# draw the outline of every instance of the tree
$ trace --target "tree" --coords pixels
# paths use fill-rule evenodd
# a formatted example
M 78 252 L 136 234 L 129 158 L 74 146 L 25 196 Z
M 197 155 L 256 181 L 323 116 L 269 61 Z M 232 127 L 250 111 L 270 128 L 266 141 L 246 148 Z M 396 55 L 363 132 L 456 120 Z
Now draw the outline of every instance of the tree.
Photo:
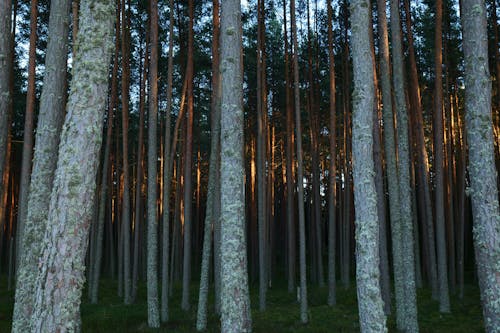
M 395 222 L 400 224 L 398 228 L 400 233 L 394 235 L 393 240 L 399 237 L 399 253 L 393 252 L 395 256 L 400 256 L 400 277 L 400 299 L 401 303 L 397 304 L 398 308 L 398 328 L 410 332 L 418 332 L 416 300 L 414 248 L 411 192 L 410 177 L 410 154 L 408 134 L 408 118 L 406 104 L 403 71 L 403 56 L 401 32 L 400 27 L 399 0 L 391 0 L 391 39 L 393 51 L 393 82 L 397 129 L 397 181 L 400 199 L 400 220 Z M 386 120 L 392 121 L 392 117 Z
M 297 169 L 298 204 L 299 220 L 299 253 L 300 287 L 300 314 L 302 323 L 308 323 L 307 304 L 306 264 L 305 223 L 304 201 L 303 158 L 302 141 L 301 118 L 300 98 L 299 75 L 298 52 L 299 53 L 296 20 L 296 13 L 295 0 L 291 0 L 290 5 L 293 46 L 293 71 L 294 93 L 296 132 Z
M 355 224 L 356 228 L 356 272 L 358 303 L 361 332 L 387 332 L 386 321 L 379 283 L 379 258 L 377 200 L 374 179 L 373 142 L 373 118 L 374 86 L 373 77 L 373 62 L 369 34 L 370 18 L 369 1 L 363 0 L 351 0 L 352 50 L 354 82 L 353 105 L 353 166 L 354 196 L 356 212 Z
M 77 53 L 74 63 L 72 84 L 67 107 L 67 112 L 60 140 L 57 168 L 55 174 L 47 220 L 51 222 L 47 227 L 43 241 L 44 247 L 41 255 L 36 285 L 35 301 L 33 313 L 31 317 L 32 332 L 79 330 L 80 325 L 79 308 L 84 279 L 85 266 L 84 262 L 89 236 L 90 221 L 92 220 L 96 177 L 99 153 L 102 137 L 102 122 L 106 99 L 108 79 L 108 69 L 112 47 L 112 30 L 114 18 L 114 1 L 81 1 L 80 32 L 76 45 Z
M 436 23 L 435 36 L 435 53 L 434 57 L 435 65 L 434 120 L 434 146 L 436 182 L 435 198 L 436 204 L 436 225 L 437 259 L 440 312 L 446 313 L 450 312 L 447 266 L 445 230 L 444 201 L 444 164 L 443 159 L 444 151 L 443 142 L 444 138 L 443 133 L 443 104 L 442 71 L 442 15 L 443 7 L 442 0 L 436 0 L 436 4 L 435 25 Z
M 68 46 L 68 39 L 63 36 L 68 36 L 69 22 L 69 1 L 52 0 L 51 6 L 48 41 L 45 62 L 45 71 L 43 89 L 41 95 L 32 172 L 28 197 L 27 212 L 22 242 L 24 251 L 18 268 L 16 293 L 13 320 L 13 332 L 24 332 L 28 330 L 35 301 L 36 282 L 39 259 L 43 252 L 45 230 L 47 225 L 51 191 L 57 162 L 57 154 L 64 115 L 66 96 L 66 66 Z
M 222 302 L 221 333 L 251 332 L 250 301 L 249 296 L 248 283 L 245 227 L 244 160 L 243 149 L 244 145 L 243 136 L 243 86 L 241 8 L 240 0 L 228 0 L 221 2 L 221 108 L 221 243 L 222 269 L 221 294 Z
M 153 328 L 158 328 L 160 325 L 158 291 L 157 268 L 157 206 L 157 132 L 158 92 L 158 5 L 157 0 L 150 1 L 150 40 L 151 44 L 150 65 L 149 73 L 150 77 L 149 107 L 148 114 L 148 150 L 147 167 L 148 171 L 147 184 L 147 219 L 148 223 L 147 234 L 147 277 L 148 321 L 148 325 Z
M 467 0 L 462 2 L 463 6 L 461 12 L 462 18 L 464 55 L 465 59 L 466 115 L 467 135 L 469 146 L 469 167 L 471 179 L 471 190 L 472 212 L 474 223 L 473 233 L 478 277 L 481 294 L 485 327 L 487 332 L 497 332 L 500 326 L 500 286 L 499 282 L 500 270 L 500 213 L 498 197 L 497 173 L 495 169 L 491 107 L 491 84 L 488 66 L 488 53 L 486 23 L 486 10 L 484 1 L 474 0 Z

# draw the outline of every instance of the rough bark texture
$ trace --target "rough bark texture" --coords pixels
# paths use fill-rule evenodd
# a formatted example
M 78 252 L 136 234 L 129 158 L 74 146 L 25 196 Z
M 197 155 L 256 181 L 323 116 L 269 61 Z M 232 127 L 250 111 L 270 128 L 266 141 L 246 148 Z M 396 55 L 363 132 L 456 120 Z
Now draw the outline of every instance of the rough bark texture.
M 197 314 L 197 322 L 196 326 L 198 331 L 205 330 L 207 325 L 207 301 L 209 282 L 209 271 L 211 254 L 212 238 L 212 230 L 216 220 L 220 219 L 220 195 L 217 195 L 217 185 L 220 181 L 220 104 L 219 55 L 220 26 L 219 7 L 220 9 L 219 0 L 213 0 L 213 29 L 212 52 L 212 100 L 211 105 L 212 109 L 211 114 L 211 147 L 206 209 L 203 246 L 202 262 L 200 284 L 199 298 Z
M 356 263 L 357 291 L 361 332 L 386 332 L 387 328 L 379 284 L 379 264 L 377 200 L 374 179 L 373 148 L 373 118 L 372 114 L 374 97 L 374 86 L 373 77 L 373 61 L 369 38 L 370 6 L 368 0 L 351 0 L 352 50 L 354 81 L 353 106 L 353 166 L 354 194 L 356 213 L 355 223 L 356 229 Z
M 469 167 L 471 179 L 470 191 L 474 224 L 473 230 L 475 251 L 485 326 L 487 332 L 499 332 L 500 325 L 500 214 L 498 198 L 497 175 L 495 168 L 491 109 L 491 85 L 488 64 L 488 55 L 485 2 L 478 0 L 468 0 L 463 2 L 462 18 L 465 62 L 466 112 L 467 137 L 469 145 Z
M 401 32 L 400 27 L 399 0 L 391 0 L 391 38 L 393 53 L 393 83 L 396 114 L 398 151 L 397 158 L 398 181 L 400 200 L 400 232 L 399 236 L 400 246 L 400 252 L 395 254 L 401 257 L 400 265 L 401 280 L 402 284 L 400 285 L 402 294 L 401 303 L 397 304 L 398 320 L 398 328 L 408 332 L 418 332 L 416 300 L 415 278 L 414 248 L 410 174 L 410 154 L 408 138 L 408 116 L 406 106 L 403 70 L 403 56 Z
M 294 91 L 296 134 L 297 164 L 297 177 L 298 199 L 299 225 L 299 250 L 300 284 L 300 314 L 302 323 L 308 323 L 306 269 L 306 258 L 305 223 L 304 200 L 303 167 L 303 159 L 301 121 L 300 95 L 299 78 L 298 51 L 299 53 L 296 20 L 296 15 L 295 0 L 291 0 L 290 5 L 293 46 L 293 69 Z
M 221 333 L 251 332 L 250 302 L 248 284 L 245 225 L 244 160 L 243 149 L 244 145 L 243 99 L 242 52 L 241 7 L 240 0 L 229 0 L 221 2 L 221 116 L 221 238 L 222 273 L 221 290 L 222 302 Z
M 24 332 L 28 330 L 35 300 L 35 283 L 39 261 L 41 255 L 47 220 L 51 192 L 57 160 L 57 154 L 66 98 L 66 67 L 68 44 L 68 39 L 63 36 L 68 36 L 69 13 L 70 3 L 66 1 L 52 0 L 49 21 L 49 32 L 45 63 L 45 72 L 41 97 L 36 136 L 36 141 L 28 202 L 28 208 L 23 235 L 24 253 L 18 269 L 16 296 L 13 319 L 13 332 Z
M 99 153 L 102 140 L 102 123 L 106 100 L 108 79 L 108 69 L 112 47 L 112 29 L 114 18 L 114 10 L 113 1 L 81 1 L 81 33 L 76 45 L 77 53 L 74 63 L 72 85 L 67 107 L 67 113 L 61 136 L 61 142 L 59 147 L 58 160 L 50 202 L 47 229 L 45 233 L 37 278 L 34 310 L 31 317 L 32 331 L 41 332 L 78 331 L 80 323 L 79 311 L 82 290 L 85 278 L 84 274 L 85 268 L 84 260 L 88 242 L 90 224 L 93 217 L 93 208 Z
M 23 141 L 22 159 L 21 168 L 19 191 L 16 240 L 16 266 L 17 268 L 23 255 L 24 245 L 22 242 L 25 222 L 27 214 L 27 208 L 30 176 L 32 163 L 33 147 L 33 138 L 35 102 L 36 54 L 37 32 L 38 4 L 38 0 L 32 0 L 30 6 L 30 36 L 29 49 L 28 72 L 28 80 Z
M 147 185 L 147 220 L 148 224 L 147 233 L 147 291 L 148 313 L 148 325 L 153 328 L 157 328 L 160 326 L 157 271 L 157 243 L 158 239 L 157 230 L 157 131 L 158 91 L 158 5 L 157 0 L 150 1 L 150 24 L 151 44 L 150 67 L 150 91 L 149 102 L 148 125 L 148 153 L 147 166 L 148 170 Z
M 442 76 L 442 26 L 443 5 L 442 0 L 437 0 L 435 18 L 436 25 L 435 36 L 435 53 L 434 57 L 435 65 L 434 111 L 434 157 L 435 181 L 436 185 L 435 196 L 436 218 L 437 265 L 438 275 L 440 312 L 445 313 L 450 312 L 450 303 L 449 298 L 446 247 L 444 205 L 444 163 L 443 159 L 444 155 L 443 114 L 443 99 Z
M 330 100 L 329 99 L 330 123 L 329 133 L 330 141 L 330 156 L 329 179 L 328 206 L 329 221 L 328 224 L 328 305 L 332 306 L 336 304 L 336 281 L 335 270 L 336 264 L 335 260 L 336 234 L 336 202 L 335 198 L 336 192 L 336 99 L 335 70 L 333 46 L 333 38 L 332 19 L 333 13 L 331 0 L 328 0 L 327 4 L 328 20 L 328 54 L 329 58 Z

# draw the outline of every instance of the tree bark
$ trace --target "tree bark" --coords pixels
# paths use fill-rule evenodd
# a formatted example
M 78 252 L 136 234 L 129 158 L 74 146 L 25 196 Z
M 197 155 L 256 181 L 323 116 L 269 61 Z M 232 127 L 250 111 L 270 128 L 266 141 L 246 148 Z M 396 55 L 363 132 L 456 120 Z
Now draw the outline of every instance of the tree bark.
M 495 168 L 491 108 L 491 85 L 488 64 L 488 55 L 485 2 L 477 0 L 463 1 L 462 13 L 463 41 L 465 66 L 466 120 L 469 149 L 469 167 L 471 179 L 471 188 L 472 212 L 474 224 L 473 233 L 478 277 L 481 295 L 485 328 L 487 332 L 497 332 L 500 325 L 500 285 L 499 281 L 500 271 L 500 232 L 498 227 L 500 223 L 500 213 L 498 197 L 497 172 Z
M 77 42 L 77 56 L 74 61 L 72 85 L 67 107 L 67 114 L 61 136 L 61 142 L 59 146 L 58 165 L 54 178 L 47 221 L 52 222 L 47 224 L 36 284 L 35 303 L 31 319 L 32 331 L 37 332 L 73 331 L 80 329 L 79 305 L 84 281 L 84 262 L 92 216 L 95 191 L 95 183 L 101 140 L 102 123 L 107 91 L 108 69 L 112 47 L 112 29 L 114 18 L 114 8 L 113 1 L 103 1 L 97 6 L 91 1 L 81 1 L 81 35 Z
M 356 213 L 355 225 L 356 229 L 356 268 L 358 307 L 359 311 L 361 332 L 387 332 L 386 322 L 379 284 L 379 258 L 377 200 L 374 179 L 373 148 L 373 116 L 372 112 L 374 99 L 373 64 L 372 53 L 370 49 L 369 33 L 370 19 L 369 1 L 363 0 L 353 0 L 350 4 L 352 31 L 352 52 L 354 75 L 353 114 L 353 164 L 354 194 Z

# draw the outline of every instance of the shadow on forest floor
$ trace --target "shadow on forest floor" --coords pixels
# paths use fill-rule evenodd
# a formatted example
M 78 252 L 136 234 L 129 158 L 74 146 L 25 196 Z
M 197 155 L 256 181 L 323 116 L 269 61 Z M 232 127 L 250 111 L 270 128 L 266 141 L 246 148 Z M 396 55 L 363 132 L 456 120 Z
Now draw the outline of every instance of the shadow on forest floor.
M 309 324 L 305 325 L 300 323 L 299 306 L 295 299 L 295 294 L 287 294 L 286 283 L 276 284 L 277 280 L 274 287 L 267 292 L 267 310 L 263 312 L 258 311 L 258 287 L 255 283 L 251 288 L 253 333 L 306 332 L 359 332 L 358 313 L 355 287 L 347 289 L 338 286 L 336 307 L 330 307 L 326 305 L 328 289 L 309 286 Z M 177 284 L 170 302 L 170 321 L 157 330 L 147 329 L 146 284 L 140 284 L 136 304 L 125 306 L 117 295 L 117 285 L 115 281 L 103 279 L 100 288 L 101 296 L 99 305 L 91 305 L 87 300 L 87 291 L 84 290 L 81 310 L 84 333 L 113 332 L 195 332 L 198 285 L 193 283 L 191 291 L 191 310 L 187 312 L 180 310 L 181 286 Z M 484 332 L 478 286 L 467 284 L 465 288 L 464 300 L 451 294 L 451 314 L 440 314 L 438 310 L 438 302 L 432 300 L 429 289 L 418 290 L 418 311 L 420 332 L 460 332 L 467 333 Z M 7 290 L 6 276 L 0 276 L 0 333 L 10 332 L 14 292 Z M 218 317 L 213 313 L 213 294 L 209 294 L 208 332 L 220 332 Z M 395 316 L 389 316 L 388 321 L 389 332 L 396 332 L 395 323 Z

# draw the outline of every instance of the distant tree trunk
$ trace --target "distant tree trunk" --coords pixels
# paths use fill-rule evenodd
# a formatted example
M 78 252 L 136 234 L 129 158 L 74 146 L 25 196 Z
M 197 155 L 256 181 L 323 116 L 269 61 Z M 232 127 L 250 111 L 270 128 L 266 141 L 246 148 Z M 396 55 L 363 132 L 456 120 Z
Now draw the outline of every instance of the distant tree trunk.
M 6 164 L 6 158 L 8 131 L 10 126 L 9 119 L 9 107 L 12 99 L 10 85 L 11 80 L 8 78 L 10 77 L 12 64 L 11 59 L 11 9 L 12 1 L 3 1 L 0 5 L 0 179 L 3 179 L 4 172 Z M 4 191 L 9 190 L 4 187 L 5 182 L 0 182 L 0 197 L 3 196 Z
M 403 54 L 400 24 L 400 0 L 391 0 L 391 38 L 393 54 L 393 84 L 396 113 L 397 133 L 397 171 L 400 201 L 400 206 L 399 235 L 395 234 L 400 244 L 399 252 L 393 251 L 395 257 L 400 255 L 400 276 L 395 277 L 400 280 L 400 304 L 397 304 L 398 308 L 398 328 L 410 332 L 418 332 L 415 275 L 414 247 L 410 173 L 410 165 L 411 161 L 408 134 L 408 115 L 406 105 L 403 69 Z
M 327 0 L 328 29 L 328 45 L 329 67 L 329 88 L 330 98 L 329 100 L 330 122 L 329 134 L 330 144 L 329 150 L 330 156 L 328 198 L 328 209 L 329 214 L 328 231 L 328 305 L 333 306 L 336 304 L 336 277 L 335 273 L 336 265 L 336 254 L 335 250 L 336 246 L 336 162 L 336 97 L 335 70 L 333 46 L 333 35 L 332 20 L 333 12 L 331 0 Z
M 150 68 L 149 72 L 150 78 L 148 129 L 148 169 L 147 186 L 148 190 L 147 199 L 148 228 L 147 237 L 147 291 L 148 313 L 148 326 L 154 328 L 159 328 L 160 324 L 159 309 L 157 271 L 157 250 L 158 246 L 157 223 L 157 123 L 158 101 L 158 5 L 157 0 L 150 1 L 150 39 L 151 43 Z
M 438 272 L 440 312 L 449 314 L 450 310 L 448 284 L 446 248 L 444 205 L 444 188 L 443 139 L 443 104 L 442 71 L 442 0 L 436 0 L 435 28 L 435 78 L 434 107 L 434 144 L 436 191 L 435 189 L 436 215 L 436 232 Z
M 186 73 L 187 81 L 187 95 L 186 132 L 185 153 L 184 176 L 185 180 L 184 195 L 184 223 L 183 268 L 182 299 L 181 306 L 183 310 L 187 311 L 190 307 L 189 292 L 191 276 L 191 265 L 192 211 L 192 158 L 193 136 L 193 117 L 194 111 L 193 81 L 194 33 L 193 27 L 194 19 L 194 8 L 193 0 L 188 0 L 189 14 L 188 41 L 187 69 Z
M 122 115 L 122 147 L 123 169 L 123 186 L 122 209 L 121 215 L 122 219 L 123 257 L 124 304 L 132 304 L 131 289 L 132 291 L 131 280 L 130 240 L 130 231 L 131 227 L 130 216 L 130 183 L 129 160 L 128 148 L 129 112 L 130 65 L 129 62 L 129 53 L 130 43 L 129 39 L 130 31 L 130 8 L 126 9 L 125 0 L 122 0 L 122 18 L 121 22 L 122 30 L 121 48 L 122 56 L 122 72 L 121 93 Z
M 240 1 L 236 0 L 221 1 L 221 148 L 221 231 L 222 279 L 221 283 L 222 303 L 221 332 L 225 333 L 236 332 L 251 332 L 250 301 L 248 287 L 248 282 L 245 227 L 244 194 L 243 115 L 243 90 L 241 8 Z
M 47 224 L 47 218 L 49 209 L 50 197 L 57 161 L 57 155 L 66 99 L 66 67 L 68 43 L 67 39 L 69 19 L 69 1 L 52 1 L 49 22 L 49 36 L 46 53 L 44 83 L 40 103 L 40 110 L 38 118 L 38 126 L 31 178 L 23 240 L 24 248 L 24 253 L 18 269 L 16 297 L 13 319 L 13 332 L 24 332 L 29 329 L 30 321 L 35 301 L 36 281 L 39 259 L 42 254 L 43 241 Z M 0 22 L 5 22 L 1 18 Z
M 23 138 L 23 144 L 18 205 L 16 245 L 16 268 L 18 268 L 24 251 L 23 235 L 27 212 L 29 185 L 33 153 L 34 117 L 36 98 L 35 94 L 36 66 L 36 48 L 37 38 L 38 0 L 34 0 L 30 2 L 30 33 L 28 71 L 28 79 L 26 103 L 25 118 Z
M 102 257 L 102 253 L 106 207 L 108 203 L 107 197 L 110 155 L 111 149 L 114 118 L 114 110 L 116 106 L 117 92 L 118 56 L 120 44 L 119 41 L 120 22 L 119 11 L 116 11 L 117 19 L 115 23 L 116 27 L 114 60 L 111 81 L 111 94 L 108 106 L 107 125 L 106 140 L 102 168 L 102 174 L 99 198 L 99 210 L 97 220 L 96 246 L 95 255 L 92 259 L 94 262 L 93 276 L 91 276 L 91 283 L 89 283 L 91 291 L 90 294 L 90 300 L 92 304 L 97 304 L 98 300 L 99 281 L 100 277 Z
M 499 282 L 500 270 L 499 264 L 500 252 L 500 213 L 498 197 L 497 173 L 495 169 L 491 109 L 491 86 L 487 60 L 488 55 L 485 2 L 477 0 L 463 1 L 463 6 L 461 11 L 462 17 L 464 57 L 465 62 L 466 110 L 467 135 L 469 147 L 469 168 L 471 177 L 471 189 L 472 211 L 474 226 L 473 233 L 478 276 L 482 303 L 485 328 L 487 332 L 497 332 L 500 325 L 500 286 Z
M 213 28 L 212 51 L 212 64 L 211 129 L 211 147 L 209 171 L 209 180 L 207 192 L 206 212 L 205 219 L 202 262 L 200 283 L 200 287 L 196 327 L 198 331 L 206 330 L 207 322 L 207 301 L 209 282 L 209 271 L 212 241 L 212 230 L 215 225 L 215 221 L 220 218 L 220 193 L 216 193 L 219 189 L 217 184 L 220 183 L 220 100 L 220 77 L 219 68 L 220 62 L 219 51 L 220 31 L 219 0 L 213 0 Z
M 163 192 L 163 223 L 162 261 L 161 312 L 161 321 L 164 322 L 168 321 L 169 315 L 168 293 L 170 281 L 169 280 L 169 272 L 168 267 L 169 263 L 170 239 L 170 193 L 172 177 L 171 166 L 172 161 L 170 160 L 171 156 L 171 121 L 172 99 L 173 69 L 173 55 L 174 11 L 174 1 L 170 0 L 169 29 L 169 49 L 168 54 L 167 85 L 167 106 L 165 124 L 165 148 L 164 153 L 165 159 L 164 166 L 165 166 L 163 183 L 164 185 Z
M 354 176 L 356 219 L 356 267 L 358 304 L 360 319 L 361 332 L 386 332 L 387 328 L 379 284 L 379 258 L 377 202 L 374 180 L 373 147 L 373 103 L 374 99 L 373 62 L 369 38 L 370 6 L 367 0 L 353 0 L 350 4 L 352 31 L 352 52 L 354 75 L 353 112 L 353 168 Z
M 79 331 L 80 327 L 79 305 L 84 281 L 84 260 L 88 242 L 90 222 L 92 218 L 97 168 L 101 142 L 102 124 L 107 92 L 108 70 L 112 46 L 112 29 L 114 18 L 114 8 L 113 1 L 104 1 L 98 6 L 93 6 L 91 1 L 81 1 L 81 35 L 77 42 L 77 56 L 74 61 L 72 85 L 67 107 L 68 111 L 61 137 L 59 148 L 58 165 L 55 175 L 47 221 L 52 221 L 47 226 L 44 238 L 45 247 L 42 252 L 36 285 L 35 300 L 31 322 L 32 332 Z M 63 40 L 63 36 L 54 35 Z M 58 82 L 64 84 L 64 79 Z
M 298 205 L 299 219 L 299 255 L 300 277 L 300 315 L 302 323 L 308 323 L 306 269 L 306 256 L 305 225 L 304 199 L 303 168 L 302 132 L 301 127 L 300 89 L 299 85 L 298 40 L 296 22 L 296 15 L 295 0 L 291 0 L 290 5 L 292 34 L 293 42 L 293 69 L 294 93 L 296 130 L 297 168 Z
M 436 260 L 436 250 L 434 232 L 433 216 L 429 180 L 428 156 L 425 144 L 425 140 L 423 124 L 423 116 L 418 78 L 413 40 L 411 20 L 411 14 L 409 0 L 404 0 L 406 16 L 406 28 L 408 43 L 409 79 L 410 79 L 409 86 L 412 87 L 409 91 L 411 110 L 411 121 L 416 143 L 417 159 L 417 166 L 416 168 L 419 200 L 418 200 L 423 226 L 423 243 L 426 248 L 426 253 L 428 254 L 427 267 L 433 298 L 437 299 L 438 289 L 438 284 Z

